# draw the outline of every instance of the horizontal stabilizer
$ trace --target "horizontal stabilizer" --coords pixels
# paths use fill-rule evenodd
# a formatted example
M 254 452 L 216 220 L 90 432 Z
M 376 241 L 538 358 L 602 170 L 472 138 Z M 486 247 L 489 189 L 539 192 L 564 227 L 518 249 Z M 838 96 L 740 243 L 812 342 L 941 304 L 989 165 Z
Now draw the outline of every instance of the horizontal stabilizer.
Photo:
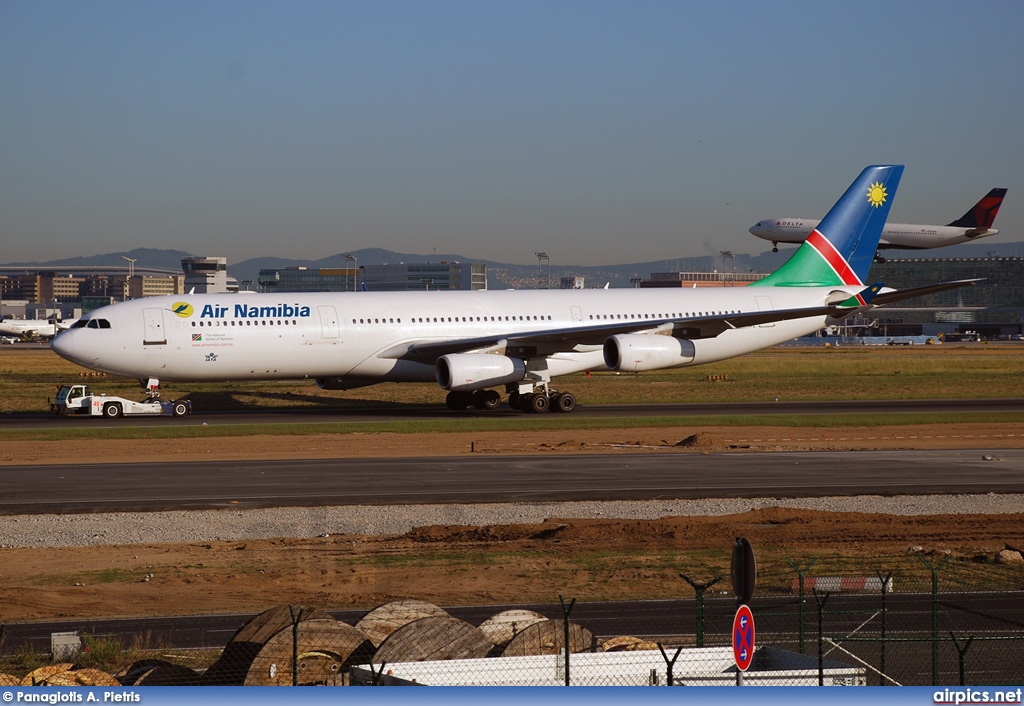
M 953 289 L 972 286 L 979 282 L 984 281 L 984 278 L 979 278 L 944 282 L 926 286 L 880 293 L 874 299 L 872 303 L 878 306 Z

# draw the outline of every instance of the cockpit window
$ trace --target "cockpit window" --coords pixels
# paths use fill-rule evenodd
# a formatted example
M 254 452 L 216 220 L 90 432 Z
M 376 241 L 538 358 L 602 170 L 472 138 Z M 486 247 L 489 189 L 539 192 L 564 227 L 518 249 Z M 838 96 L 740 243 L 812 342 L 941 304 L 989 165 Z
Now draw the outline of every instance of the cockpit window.
M 84 327 L 88 325 L 90 320 L 86 319 L 80 319 L 74 323 L 70 328 L 74 329 L 76 328 L 80 328 Z
M 88 327 L 94 329 L 107 329 L 111 328 L 109 321 L 105 319 L 90 319 L 87 323 Z M 79 322 L 74 325 L 77 326 Z

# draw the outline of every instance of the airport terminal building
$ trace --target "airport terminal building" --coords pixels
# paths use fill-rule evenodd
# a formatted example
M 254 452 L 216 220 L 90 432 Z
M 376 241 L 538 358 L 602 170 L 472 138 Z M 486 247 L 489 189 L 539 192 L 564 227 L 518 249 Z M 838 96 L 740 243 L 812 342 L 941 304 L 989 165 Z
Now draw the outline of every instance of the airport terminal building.
M 441 262 L 437 263 L 407 263 L 372 265 L 364 265 L 357 268 L 322 268 L 292 267 L 260 270 L 258 278 L 259 291 L 266 292 L 387 291 L 487 290 L 487 278 L 486 265 L 481 263 Z
M 903 259 L 873 264 L 869 279 L 897 289 L 911 288 L 950 280 L 981 279 L 977 284 L 906 301 L 894 306 L 877 309 L 870 314 L 878 320 L 877 328 L 882 330 L 881 335 L 934 335 L 945 333 L 975 331 L 983 338 L 991 339 L 1024 333 L 1024 257 L 995 257 L 991 258 Z

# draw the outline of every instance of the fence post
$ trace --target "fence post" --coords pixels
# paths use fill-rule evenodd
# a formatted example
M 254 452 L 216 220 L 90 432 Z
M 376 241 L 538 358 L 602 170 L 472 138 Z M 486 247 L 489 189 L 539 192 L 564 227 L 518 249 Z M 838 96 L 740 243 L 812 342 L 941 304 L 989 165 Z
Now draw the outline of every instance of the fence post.
M 703 648 L 704 608 L 704 595 L 706 590 L 723 578 L 718 576 L 708 582 L 701 584 L 697 584 L 684 574 L 678 574 L 694 589 L 696 596 L 696 648 Z
M 959 686 L 965 686 L 965 656 L 973 640 L 973 637 L 969 638 L 961 650 L 960 642 L 951 630 L 950 635 L 955 646 L 958 652 L 959 672 Z
M 385 661 L 381 663 L 379 670 L 375 670 L 372 659 L 371 659 L 369 663 L 371 674 L 371 682 L 373 686 L 381 686 L 382 679 L 387 662 Z
M 831 594 L 828 591 L 823 598 L 819 598 L 819 595 L 815 589 L 811 590 L 818 606 L 818 685 L 823 687 L 823 645 L 824 641 L 823 634 L 823 619 L 824 607 Z
M 938 630 L 938 572 L 945 564 L 949 560 L 951 555 L 947 555 L 935 568 L 931 566 L 922 554 L 915 554 L 922 563 L 932 573 L 932 681 L 932 685 L 935 686 L 939 685 L 938 646 L 939 639 Z
M 563 612 L 564 619 L 564 680 L 565 686 L 570 686 L 570 626 L 569 617 L 576 601 L 574 597 L 567 608 L 563 597 L 560 593 L 559 598 Z
M 880 655 L 880 667 L 879 671 L 883 675 L 887 674 L 886 667 L 886 650 L 887 628 L 887 588 L 890 584 L 892 577 L 892 571 L 889 571 L 883 580 L 880 571 L 876 570 L 876 574 L 880 580 L 881 584 L 881 632 Z M 887 679 L 880 679 L 880 685 L 887 685 Z
M 657 643 L 662 655 L 666 662 L 667 668 L 667 686 L 674 686 L 674 680 L 673 671 L 674 665 L 683 648 L 682 646 L 678 647 L 673 657 L 669 659 L 661 643 Z
M 292 686 L 298 686 L 298 627 L 301 616 L 301 607 L 298 618 L 293 607 L 290 603 L 288 607 L 292 624 Z
M 806 654 L 805 641 L 805 577 L 807 573 L 816 561 L 816 558 L 811 560 L 803 569 L 798 568 L 788 557 L 786 560 L 797 573 L 799 578 L 799 623 L 800 627 L 799 632 L 799 650 L 800 654 Z

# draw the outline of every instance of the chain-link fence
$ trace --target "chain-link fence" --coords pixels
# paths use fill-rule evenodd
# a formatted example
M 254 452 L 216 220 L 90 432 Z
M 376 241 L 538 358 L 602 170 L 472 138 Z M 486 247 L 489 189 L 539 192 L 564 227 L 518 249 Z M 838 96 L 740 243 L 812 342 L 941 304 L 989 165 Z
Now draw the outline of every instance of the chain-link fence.
M 243 685 L 732 685 L 742 678 L 744 684 L 811 685 L 927 685 L 1020 684 L 1024 679 L 1024 569 L 1019 565 L 977 561 L 949 561 L 949 557 L 914 554 L 863 572 L 843 559 L 788 560 L 759 569 L 757 595 L 750 603 L 756 625 L 755 650 L 749 670 L 738 675 L 732 645 L 736 602 L 721 575 L 697 577 L 679 573 L 679 599 L 589 603 L 561 596 L 553 604 L 505 608 L 440 607 L 414 599 L 394 601 L 370 611 L 328 611 L 300 606 L 279 606 L 246 620 L 222 649 L 197 651 L 170 644 L 151 645 L 152 636 L 97 636 L 79 632 L 53 633 L 47 655 L 0 632 L 0 684 Z

